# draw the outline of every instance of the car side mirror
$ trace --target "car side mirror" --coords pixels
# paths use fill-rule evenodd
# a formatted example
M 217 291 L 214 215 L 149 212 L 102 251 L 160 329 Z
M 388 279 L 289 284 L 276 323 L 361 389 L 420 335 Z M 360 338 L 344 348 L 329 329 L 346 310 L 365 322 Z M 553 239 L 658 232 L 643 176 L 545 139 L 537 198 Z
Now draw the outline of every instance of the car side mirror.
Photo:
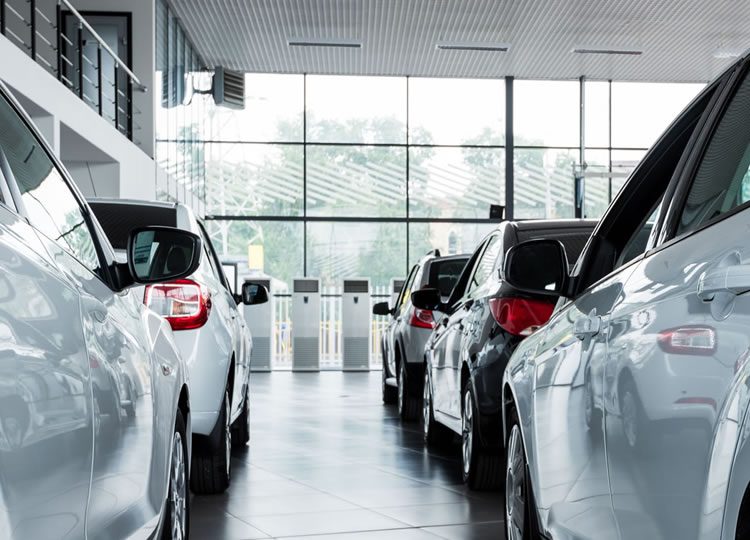
M 177 228 L 156 226 L 135 229 L 129 234 L 127 253 L 127 266 L 133 280 L 138 284 L 151 284 L 172 281 L 186 277 L 194 273 L 199 266 L 202 246 L 201 240 L 197 235 Z
M 411 293 L 411 301 L 414 306 L 419 309 L 445 312 L 445 306 L 442 302 L 442 298 L 439 290 L 434 288 L 424 288 Z
M 549 239 L 538 239 L 520 243 L 510 248 L 506 254 L 502 274 L 502 279 L 511 286 L 523 292 L 546 295 L 565 296 L 569 279 L 569 267 L 565 249 L 560 241 Z
M 268 302 L 269 298 L 268 291 L 265 286 L 258 284 L 249 282 L 245 282 L 242 287 L 242 303 L 246 305 L 259 305 Z
M 372 312 L 375 315 L 384 315 L 382 316 L 392 315 L 393 312 L 390 307 L 388 302 L 380 302 L 373 305 Z

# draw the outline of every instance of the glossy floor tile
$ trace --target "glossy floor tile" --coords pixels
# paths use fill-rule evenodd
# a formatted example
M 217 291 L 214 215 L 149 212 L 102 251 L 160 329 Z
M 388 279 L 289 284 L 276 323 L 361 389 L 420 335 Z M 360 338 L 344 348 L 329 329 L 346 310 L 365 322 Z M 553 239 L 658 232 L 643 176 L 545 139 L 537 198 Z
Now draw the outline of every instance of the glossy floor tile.
M 380 373 L 301 373 L 277 372 L 251 375 L 251 442 L 248 448 L 233 454 L 233 480 L 228 492 L 220 496 L 192 498 L 191 539 L 246 540 L 261 538 L 308 540 L 479 540 L 503 538 L 502 493 L 473 493 L 461 483 L 459 446 L 427 451 L 423 442 L 420 423 L 400 423 L 395 407 L 383 405 L 380 398 Z

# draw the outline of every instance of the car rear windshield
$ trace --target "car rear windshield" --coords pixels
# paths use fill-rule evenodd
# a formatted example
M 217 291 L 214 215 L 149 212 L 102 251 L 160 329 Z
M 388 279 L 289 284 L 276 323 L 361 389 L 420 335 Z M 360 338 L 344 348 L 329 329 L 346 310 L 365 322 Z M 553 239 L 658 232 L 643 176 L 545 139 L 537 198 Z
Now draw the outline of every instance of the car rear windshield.
M 90 206 L 115 250 L 127 250 L 127 243 L 130 232 L 134 229 L 149 226 L 161 226 L 176 227 L 176 208 L 169 208 L 139 205 L 111 203 L 103 203 L 91 202 Z
M 569 264 L 572 266 L 578 259 L 594 228 L 590 229 L 563 230 L 559 231 L 551 229 L 531 230 L 524 230 L 518 231 L 518 239 L 519 243 L 529 240 L 545 238 L 559 240 L 565 248 Z
M 441 296 L 448 296 L 450 295 L 468 260 L 468 257 L 464 258 L 454 258 L 442 260 L 438 259 L 431 262 L 429 271 L 428 286 L 432 288 L 437 288 L 440 292 Z

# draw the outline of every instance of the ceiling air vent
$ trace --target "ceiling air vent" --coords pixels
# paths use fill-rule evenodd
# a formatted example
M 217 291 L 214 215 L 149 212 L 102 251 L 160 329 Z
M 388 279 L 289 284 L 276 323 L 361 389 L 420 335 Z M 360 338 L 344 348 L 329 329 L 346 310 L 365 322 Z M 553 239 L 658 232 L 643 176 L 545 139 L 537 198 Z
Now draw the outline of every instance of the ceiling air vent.
M 236 109 L 244 109 L 245 105 L 245 78 L 243 73 L 228 70 L 221 66 L 217 66 L 215 70 L 213 84 L 213 94 L 216 105 Z

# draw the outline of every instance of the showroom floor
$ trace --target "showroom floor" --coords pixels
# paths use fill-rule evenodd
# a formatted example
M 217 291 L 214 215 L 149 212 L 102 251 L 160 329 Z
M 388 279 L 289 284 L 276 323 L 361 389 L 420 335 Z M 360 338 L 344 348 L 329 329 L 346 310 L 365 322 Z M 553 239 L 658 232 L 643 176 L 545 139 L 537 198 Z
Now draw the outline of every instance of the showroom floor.
M 382 405 L 380 398 L 380 373 L 300 373 L 252 374 L 252 437 L 249 449 L 234 456 L 232 485 L 226 495 L 192 498 L 191 537 L 195 539 L 233 540 L 264 538 L 307 538 L 319 540 L 427 540 L 431 539 L 478 540 L 502 537 L 502 493 L 470 493 L 461 482 L 458 446 L 439 452 L 427 452 L 422 441 L 420 423 L 413 423 L 402 426 L 396 416 L 396 407 Z

